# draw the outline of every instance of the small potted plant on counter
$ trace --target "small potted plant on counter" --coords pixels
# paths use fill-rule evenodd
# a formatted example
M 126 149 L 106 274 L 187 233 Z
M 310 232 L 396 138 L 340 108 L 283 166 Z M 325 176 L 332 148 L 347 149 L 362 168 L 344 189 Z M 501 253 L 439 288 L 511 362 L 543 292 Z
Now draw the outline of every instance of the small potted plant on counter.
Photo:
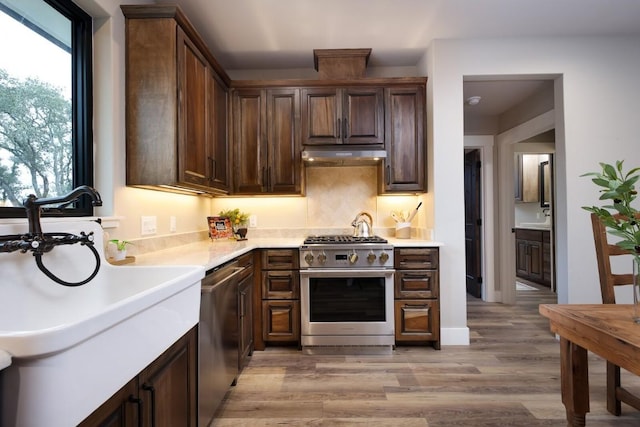
M 122 261 L 126 259 L 127 255 L 127 245 L 132 245 L 132 243 L 126 240 L 112 239 L 108 242 L 115 245 L 115 250 L 113 253 L 113 261 Z
M 236 240 L 246 240 L 247 229 L 248 225 L 249 214 L 242 212 L 237 208 L 236 209 L 224 210 L 219 212 L 219 217 L 226 217 L 230 220 Z

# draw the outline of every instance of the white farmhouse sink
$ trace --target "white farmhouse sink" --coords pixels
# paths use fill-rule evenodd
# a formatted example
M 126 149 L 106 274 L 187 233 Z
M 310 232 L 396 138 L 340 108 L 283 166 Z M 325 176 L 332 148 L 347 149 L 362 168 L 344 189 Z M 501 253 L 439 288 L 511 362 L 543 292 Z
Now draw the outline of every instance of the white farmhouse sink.
M 112 266 L 104 260 L 102 230 L 98 224 L 83 222 L 78 224 L 62 223 L 43 227 L 45 232 L 61 228 L 66 232 L 94 231 L 103 263 L 98 275 L 85 286 L 65 287 L 54 282 L 38 270 L 31 254 L 0 253 L 0 348 L 12 356 L 12 365 L 0 372 L 2 401 L 0 425 L 32 425 L 63 426 L 76 425 L 138 373 L 199 321 L 200 281 L 205 274 L 202 266 Z M 43 261 L 50 270 L 69 281 L 79 281 L 92 273 L 95 260 L 87 248 L 74 245 L 56 248 L 43 256 Z M 0 235 L 12 234 L 6 232 L 6 226 L 0 226 Z

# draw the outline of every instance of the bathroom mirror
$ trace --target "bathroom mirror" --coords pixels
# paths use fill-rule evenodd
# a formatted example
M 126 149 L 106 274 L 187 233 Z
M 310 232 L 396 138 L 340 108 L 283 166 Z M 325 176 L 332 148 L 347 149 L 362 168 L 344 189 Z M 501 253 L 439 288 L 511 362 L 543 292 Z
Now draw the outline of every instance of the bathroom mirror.
M 551 200 L 552 194 L 551 187 L 552 189 L 551 178 L 552 177 L 551 170 L 551 166 L 549 161 L 540 162 L 539 184 L 540 204 L 541 208 L 545 208 L 550 207 Z

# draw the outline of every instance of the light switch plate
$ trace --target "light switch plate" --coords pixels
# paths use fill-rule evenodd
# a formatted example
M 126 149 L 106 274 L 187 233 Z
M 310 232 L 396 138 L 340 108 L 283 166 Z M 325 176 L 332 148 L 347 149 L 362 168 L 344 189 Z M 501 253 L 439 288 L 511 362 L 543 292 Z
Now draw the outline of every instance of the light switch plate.
M 249 227 L 253 228 L 257 227 L 257 216 L 255 215 L 250 215 L 249 218 Z
M 170 220 L 169 231 L 172 232 L 176 232 L 177 228 L 177 221 L 175 216 L 170 216 Z
M 157 216 L 141 216 L 141 235 L 149 235 L 157 233 Z

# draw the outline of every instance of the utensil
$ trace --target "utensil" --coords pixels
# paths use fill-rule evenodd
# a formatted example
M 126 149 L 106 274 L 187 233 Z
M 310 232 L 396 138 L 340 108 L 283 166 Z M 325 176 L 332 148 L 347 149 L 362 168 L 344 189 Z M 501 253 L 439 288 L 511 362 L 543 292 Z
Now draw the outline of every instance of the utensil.
M 420 202 L 413 212 L 412 212 L 407 220 L 407 222 L 411 222 L 412 220 L 415 216 L 417 214 L 418 210 L 422 204 L 422 202 Z

